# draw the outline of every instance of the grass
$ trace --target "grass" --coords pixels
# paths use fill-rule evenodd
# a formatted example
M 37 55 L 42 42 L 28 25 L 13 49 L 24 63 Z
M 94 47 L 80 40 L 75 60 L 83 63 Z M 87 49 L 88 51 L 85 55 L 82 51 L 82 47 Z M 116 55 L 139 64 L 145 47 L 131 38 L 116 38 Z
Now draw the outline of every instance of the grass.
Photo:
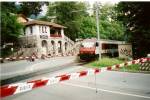
M 123 59 L 115 58 L 102 58 L 102 59 L 98 61 L 94 61 L 89 63 L 86 65 L 85 64 L 86 67 L 99 68 L 110 66 L 122 63 L 125 61 Z M 131 65 L 120 68 L 118 71 L 123 71 L 132 72 L 136 72 L 140 71 L 139 67 L 141 66 L 137 64 L 133 64 L 135 65 Z
M 141 66 L 137 64 L 133 64 L 133 65 L 126 66 L 119 69 L 121 71 L 136 72 L 141 70 L 138 68 Z
M 94 67 L 95 68 L 99 68 L 103 67 L 110 66 L 117 64 L 119 64 L 125 61 L 122 60 L 117 58 L 102 58 L 102 59 L 98 61 L 94 61 L 87 64 L 86 66 Z

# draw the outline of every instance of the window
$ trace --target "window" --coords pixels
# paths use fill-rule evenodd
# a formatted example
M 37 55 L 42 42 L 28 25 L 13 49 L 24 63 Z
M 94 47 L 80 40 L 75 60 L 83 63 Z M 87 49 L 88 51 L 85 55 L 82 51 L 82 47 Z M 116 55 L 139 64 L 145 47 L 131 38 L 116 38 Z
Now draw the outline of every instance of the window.
M 41 26 L 40 30 L 42 27 L 42 33 L 47 33 L 47 27 L 45 26 Z
M 33 32 L 33 28 L 34 27 L 30 26 L 30 31 L 31 35 Z
M 44 33 L 44 27 L 42 25 L 42 33 Z
M 47 33 L 47 29 L 45 25 L 45 33 Z

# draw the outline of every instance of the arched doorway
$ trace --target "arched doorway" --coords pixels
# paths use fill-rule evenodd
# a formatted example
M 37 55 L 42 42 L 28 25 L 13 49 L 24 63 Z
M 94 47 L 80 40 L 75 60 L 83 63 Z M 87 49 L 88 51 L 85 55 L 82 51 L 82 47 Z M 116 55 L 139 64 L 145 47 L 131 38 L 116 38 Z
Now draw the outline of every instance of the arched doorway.
M 65 51 L 67 51 L 67 46 L 68 46 L 67 42 L 65 42 Z
M 61 53 L 62 51 L 62 42 L 60 41 L 58 41 L 58 53 Z
M 54 55 L 55 53 L 55 43 L 52 39 L 51 43 L 52 45 L 52 51 Z
M 42 40 L 42 54 L 47 55 L 47 41 L 46 40 Z

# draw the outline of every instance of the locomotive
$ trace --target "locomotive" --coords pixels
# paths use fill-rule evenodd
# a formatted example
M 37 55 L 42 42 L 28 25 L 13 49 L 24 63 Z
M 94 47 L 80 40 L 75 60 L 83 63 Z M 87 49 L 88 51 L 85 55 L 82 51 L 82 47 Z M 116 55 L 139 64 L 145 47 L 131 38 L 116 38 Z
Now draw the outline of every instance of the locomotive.
M 81 61 L 85 61 L 94 60 L 99 58 L 99 50 L 98 52 L 99 48 L 99 44 L 96 39 L 92 38 L 94 39 L 87 39 L 83 40 L 80 46 L 79 50 L 79 54 L 78 55 Z

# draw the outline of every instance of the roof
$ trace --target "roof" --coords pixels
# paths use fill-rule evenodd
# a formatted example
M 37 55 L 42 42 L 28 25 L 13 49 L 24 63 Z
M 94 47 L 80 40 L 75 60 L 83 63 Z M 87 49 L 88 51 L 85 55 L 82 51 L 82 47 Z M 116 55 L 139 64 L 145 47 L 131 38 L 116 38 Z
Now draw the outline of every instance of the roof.
M 127 44 L 127 42 L 125 41 L 111 40 L 105 39 L 100 39 L 101 44 L 102 43 L 113 44 Z
M 129 43 L 128 43 L 125 41 L 112 40 L 104 39 L 100 39 L 100 43 L 115 44 L 131 44 Z M 93 38 L 89 39 L 84 39 L 83 42 L 96 42 L 98 40 L 96 38 Z
M 30 21 L 23 23 L 25 26 L 34 25 L 45 25 L 54 27 L 59 28 L 66 28 L 66 27 L 55 23 L 44 21 L 32 20 L 34 21 Z
M 29 21 L 27 17 L 25 15 L 21 14 L 17 14 L 18 17 L 22 17 L 23 18 L 27 21 Z

